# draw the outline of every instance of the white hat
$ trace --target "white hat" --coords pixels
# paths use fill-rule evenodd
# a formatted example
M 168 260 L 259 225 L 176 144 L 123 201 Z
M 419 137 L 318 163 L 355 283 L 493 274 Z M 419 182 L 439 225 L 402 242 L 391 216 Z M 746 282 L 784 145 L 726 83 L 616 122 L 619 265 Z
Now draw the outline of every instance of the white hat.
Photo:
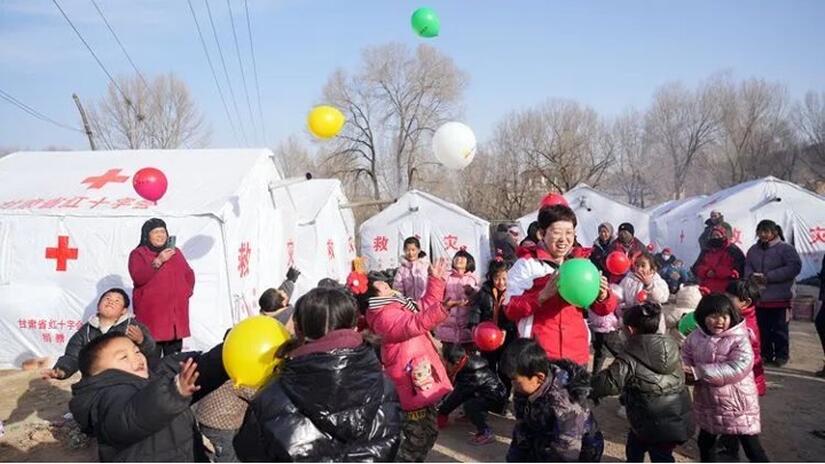
M 682 310 L 688 312 L 696 311 L 695 310 L 703 296 L 700 291 L 699 286 L 694 284 L 683 285 L 676 295 L 676 300 L 674 305 L 677 310 Z

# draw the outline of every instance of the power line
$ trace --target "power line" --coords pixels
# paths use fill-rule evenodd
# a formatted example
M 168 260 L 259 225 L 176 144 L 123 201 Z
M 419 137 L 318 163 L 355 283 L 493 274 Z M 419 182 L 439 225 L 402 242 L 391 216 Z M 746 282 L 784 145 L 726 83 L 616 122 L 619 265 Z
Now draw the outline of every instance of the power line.
M 228 108 L 224 94 L 220 85 L 210 56 L 196 15 L 192 5 L 191 0 L 187 0 L 193 19 L 195 23 L 199 38 L 210 69 L 226 114 L 227 119 L 231 127 L 236 142 L 239 142 L 237 131 Z
M 106 26 L 114 38 L 116 42 L 126 57 L 128 61 L 139 77 L 142 81 L 148 91 L 150 88 L 144 76 L 140 71 L 126 50 L 124 46 L 115 32 L 109 23 L 107 19 L 98 5 L 95 0 L 90 0 L 93 5 Z
M 47 116 L 22 102 L 6 92 L 0 89 L 0 98 L 17 107 L 32 116 L 42 121 L 50 123 L 61 128 L 82 133 L 86 133 L 83 130 L 57 121 Z
M 244 67 L 242 62 L 241 53 L 237 36 L 231 5 L 231 0 L 226 0 L 229 13 L 234 42 L 239 66 L 242 78 L 247 106 L 252 127 L 252 133 L 253 137 L 257 137 L 256 131 L 257 132 L 255 123 L 251 104 L 246 80 Z
M 241 133 L 246 144 L 249 145 L 249 143 L 237 104 L 229 75 L 218 37 L 216 29 L 211 12 L 211 8 L 209 6 L 208 0 L 204 0 L 213 33 L 224 73 L 226 79 L 233 105 L 238 121 Z
M 252 36 L 250 16 L 249 17 L 248 1 L 244 0 L 246 18 L 251 55 L 252 59 L 256 90 L 258 107 L 262 135 L 265 145 L 267 142 L 267 138 L 263 113 L 262 108 L 260 90 L 256 61 Z
M 127 105 L 132 108 L 136 115 L 138 122 L 142 121 L 143 117 L 112 76 L 103 64 L 86 40 L 75 26 L 57 1 L 58 0 L 51 0 L 59 10 L 64 18 L 68 23 L 96 61 L 99 66 L 107 76 L 109 80 L 119 92 Z

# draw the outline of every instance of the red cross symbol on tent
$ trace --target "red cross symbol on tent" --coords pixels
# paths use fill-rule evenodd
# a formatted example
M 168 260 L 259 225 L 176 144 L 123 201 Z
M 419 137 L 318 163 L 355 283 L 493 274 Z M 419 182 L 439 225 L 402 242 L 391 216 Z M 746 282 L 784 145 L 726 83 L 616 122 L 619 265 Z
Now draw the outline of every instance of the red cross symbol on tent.
M 70 259 L 76 260 L 78 257 L 78 248 L 69 248 L 69 237 L 62 235 L 58 237 L 58 246 L 55 248 L 47 246 L 45 255 L 46 259 L 56 259 L 56 271 L 60 271 L 65 272 L 67 269 L 67 261 Z
M 117 183 L 125 183 L 129 178 L 129 176 L 120 176 L 121 169 L 110 169 L 100 176 L 96 176 L 88 177 L 81 182 L 82 184 L 88 183 L 89 185 L 86 189 L 100 189 L 110 182 Z

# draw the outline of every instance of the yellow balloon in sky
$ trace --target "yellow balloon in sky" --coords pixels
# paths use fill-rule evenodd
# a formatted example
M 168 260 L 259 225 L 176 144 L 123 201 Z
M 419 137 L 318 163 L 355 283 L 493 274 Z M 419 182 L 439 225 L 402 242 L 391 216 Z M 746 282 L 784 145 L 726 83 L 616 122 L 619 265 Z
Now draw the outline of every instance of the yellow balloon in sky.
M 247 318 L 231 329 L 224 342 L 223 351 L 223 363 L 226 370 L 235 387 L 250 387 L 258 390 L 272 377 L 275 367 L 283 360 L 274 356 L 283 343 L 290 339 L 290 334 L 282 324 L 274 318 L 259 315 Z
M 346 120 L 341 111 L 334 107 L 326 105 L 321 105 L 312 109 L 308 116 L 308 127 L 311 133 L 317 137 L 323 139 L 334 137 L 341 131 Z

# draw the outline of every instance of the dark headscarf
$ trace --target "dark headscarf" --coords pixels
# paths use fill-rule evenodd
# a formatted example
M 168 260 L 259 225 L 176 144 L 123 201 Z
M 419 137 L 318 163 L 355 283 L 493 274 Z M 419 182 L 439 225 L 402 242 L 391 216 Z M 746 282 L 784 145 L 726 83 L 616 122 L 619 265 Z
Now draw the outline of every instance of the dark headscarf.
M 158 253 L 164 249 L 165 244 L 159 248 L 152 245 L 149 239 L 149 235 L 151 231 L 157 228 L 162 228 L 167 231 L 167 241 L 168 239 L 168 232 L 166 224 L 163 220 L 156 218 L 152 218 L 143 224 L 141 232 L 141 238 L 139 246 L 147 246 L 152 252 Z

